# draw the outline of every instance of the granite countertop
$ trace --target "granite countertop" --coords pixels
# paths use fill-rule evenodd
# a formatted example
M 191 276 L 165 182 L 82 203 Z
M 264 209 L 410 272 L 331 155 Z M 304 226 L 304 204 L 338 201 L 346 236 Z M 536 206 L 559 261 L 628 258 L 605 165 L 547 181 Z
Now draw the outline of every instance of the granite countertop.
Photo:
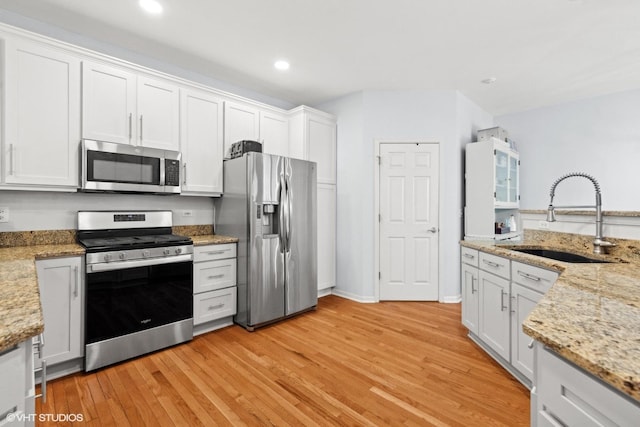
M 84 255 L 84 248 L 76 243 L 75 230 L 56 230 L 52 231 L 14 232 L 0 233 L 0 352 L 43 332 L 44 328 L 35 263 L 37 259 Z M 237 238 L 213 234 L 213 226 L 175 226 L 173 232 L 191 237 L 195 246 L 238 242 Z
M 35 260 L 56 257 L 84 255 L 84 249 L 79 245 L 71 243 L 68 244 L 54 244 L 27 246 L 7 247 L 0 248 L 0 352 L 42 332 L 44 328 L 36 270 Z
M 595 256 L 592 252 L 591 237 L 561 233 L 527 230 L 522 241 L 511 243 L 494 243 L 475 241 L 462 241 L 461 245 L 507 257 L 514 260 L 561 272 L 559 278 L 528 316 L 523 325 L 523 331 L 565 358 L 636 400 L 640 400 L 640 241 L 618 239 L 606 239 L 618 245 L 610 249 L 610 255 Z M 565 250 L 609 261 L 601 264 L 573 264 L 556 261 L 510 250 L 514 246 L 546 249 Z

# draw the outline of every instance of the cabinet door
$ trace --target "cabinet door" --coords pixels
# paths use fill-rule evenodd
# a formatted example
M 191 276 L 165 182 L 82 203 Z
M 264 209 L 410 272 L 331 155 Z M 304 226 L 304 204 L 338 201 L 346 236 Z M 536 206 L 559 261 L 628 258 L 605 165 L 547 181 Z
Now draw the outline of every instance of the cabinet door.
M 509 200 L 509 189 L 508 185 L 509 173 L 509 157 L 508 153 L 500 150 L 494 150 L 494 169 L 495 177 L 494 175 L 495 193 L 495 201 L 497 205 L 503 204 L 508 204 Z
M 510 203 L 519 204 L 519 158 L 513 155 L 509 157 L 509 167 L 508 190 L 508 199 Z
M 138 123 L 136 112 L 136 75 L 120 68 L 84 61 L 82 65 L 82 136 L 86 139 L 130 144 L 134 142 Z
M 533 348 L 528 346 L 532 342 L 532 338 L 525 334 L 522 330 L 522 325 L 525 319 L 537 304 L 543 295 L 515 283 L 511 283 L 511 364 L 527 378 L 532 381 L 533 375 Z
M 503 358 L 508 362 L 510 357 L 510 321 L 509 298 L 509 282 L 508 280 L 480 270 L 479 275 L 479 337 L 484 342 Z
M 225 113 L 224 118 L 224 152 L 225 158 L 228 158 L 231 145 L 237 141 L 246 140 L 253 140 L 258 141 L 259 137 L 259 111 L 254 107 L 247 105 L 234 103 L 226 101 L 224 108 Z
M 317 229 L 318 251 L 318 262 L 317 266 L 318 276 L 318 289 L 323 290 L 336 286 L 336 186 L 329 184 L 318 184 L 317 189 Z
M 263 152 L 271 154 L 289 157 L 289 127 L 287 118 L 285 116 L 270 112 L 260 112 L 259 132 L 261 141 L 263 145 Z
M 317 179 L 319 183 L 327 183 L 336 184 L 336 123 L 323 118 L 309 115 L 307 123 L 308 146 L 309 152 L 309 160 L 317 163 Z
M 144 76 L 138 76 L 137 83 L 138 142 L 141 146 L 178 151 L 179 149 L 179 90 L 177 86 L 165 81 Z
M 79 182 L 79 163 L 78 158 L 80 135 L 80 63 L 79 59 L 59 50 L 35 43 L 7 39 L 5 47 L 5 115 L 4 162 L 5 182 L 11 184 L 36 184 L 58 186 L 77 187 Z
M 479 273 L 477 268 L 463 263 L 461 268 L 462 286 L 462 324 L 471 332 L 478 336 L 479 304 L 479 288 L 478 277 Z
M 31 351 L 31 338 L 9 349 L 0 352 L 0 396 L 0 426 L 20 426 L 25 424 L 22 420 L 8 417 L 9 414 L 20 414 L 25 415 L 25 398 L 28 391 L 25 387 L 28 381 L 27 379 L 29 375 L 34 376 L 28 363 L 28 352 Z
M 206 92 L 188 89 L 181 92 L 181 147 L 183 166 L 183 179 L 182 192 L 188 194 L 196 193 L 206 195 L 222 194 L 223 188 L 223 104 L 220 99 Z
M 44 343 L 41 358 L 46 360 L 48 365 L 52 365 L 83 356 L 82 313 L 83 291 L 81 261 L 80 257 L 40 260 L 36 261 L 37 274 L 45 327 L 44 336 Z M 40 360 L 36 360 L 36 365 L 40 364 Z

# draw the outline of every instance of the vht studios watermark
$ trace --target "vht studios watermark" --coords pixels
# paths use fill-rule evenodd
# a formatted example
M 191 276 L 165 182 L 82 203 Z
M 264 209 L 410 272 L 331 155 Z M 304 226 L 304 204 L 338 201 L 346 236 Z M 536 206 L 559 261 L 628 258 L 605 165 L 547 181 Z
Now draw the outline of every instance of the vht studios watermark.
M 83 414 L 68 414 L 64 413 L 56 414 L 47 413 L 33 414 L 29 414 L 17 412 L 7 414 L 6 419 L 9 423 L 16 421 L 21 423 L 26 421 L 33 422 L 37 421 L 42 422 L 83 422 L 84 418 Z

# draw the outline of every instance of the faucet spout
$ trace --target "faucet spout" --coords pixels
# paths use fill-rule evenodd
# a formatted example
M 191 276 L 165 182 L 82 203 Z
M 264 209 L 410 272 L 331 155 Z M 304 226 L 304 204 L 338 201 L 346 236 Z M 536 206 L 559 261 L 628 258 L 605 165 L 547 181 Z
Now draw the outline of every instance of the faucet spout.
M 602 230 L 603 224 L 601 204 L 602 206 L 600 186 L 595 178 L 587 174 L 579 172 L 574 172 L 562 176 L 553 183 L 550 190 L 550 201 L 547 213 L 547 221 L 551 222 L 555 222 L 555 209 L 560 207 L 553 205 L 553 200 L 555 196 L 555 190 L 559 183 L 570 177 L 582 177 L 588 179 L 593 183 L 595 190 L 595 206 L 561 206 L 565 209 L 592 208 L 595 208 L 596 214 L 596 228 L 593 242 L 595 255 L 603 253 L 603 247 L 615 246 L 616 244 L 603 240 Z

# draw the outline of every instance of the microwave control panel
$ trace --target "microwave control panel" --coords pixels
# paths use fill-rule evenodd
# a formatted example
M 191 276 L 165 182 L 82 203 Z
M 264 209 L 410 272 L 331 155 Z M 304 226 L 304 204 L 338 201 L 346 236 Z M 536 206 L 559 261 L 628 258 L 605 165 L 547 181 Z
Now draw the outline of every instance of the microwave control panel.
M 180 160 L 173 160 L 165 159 L 165 186 L 180 186 Z

